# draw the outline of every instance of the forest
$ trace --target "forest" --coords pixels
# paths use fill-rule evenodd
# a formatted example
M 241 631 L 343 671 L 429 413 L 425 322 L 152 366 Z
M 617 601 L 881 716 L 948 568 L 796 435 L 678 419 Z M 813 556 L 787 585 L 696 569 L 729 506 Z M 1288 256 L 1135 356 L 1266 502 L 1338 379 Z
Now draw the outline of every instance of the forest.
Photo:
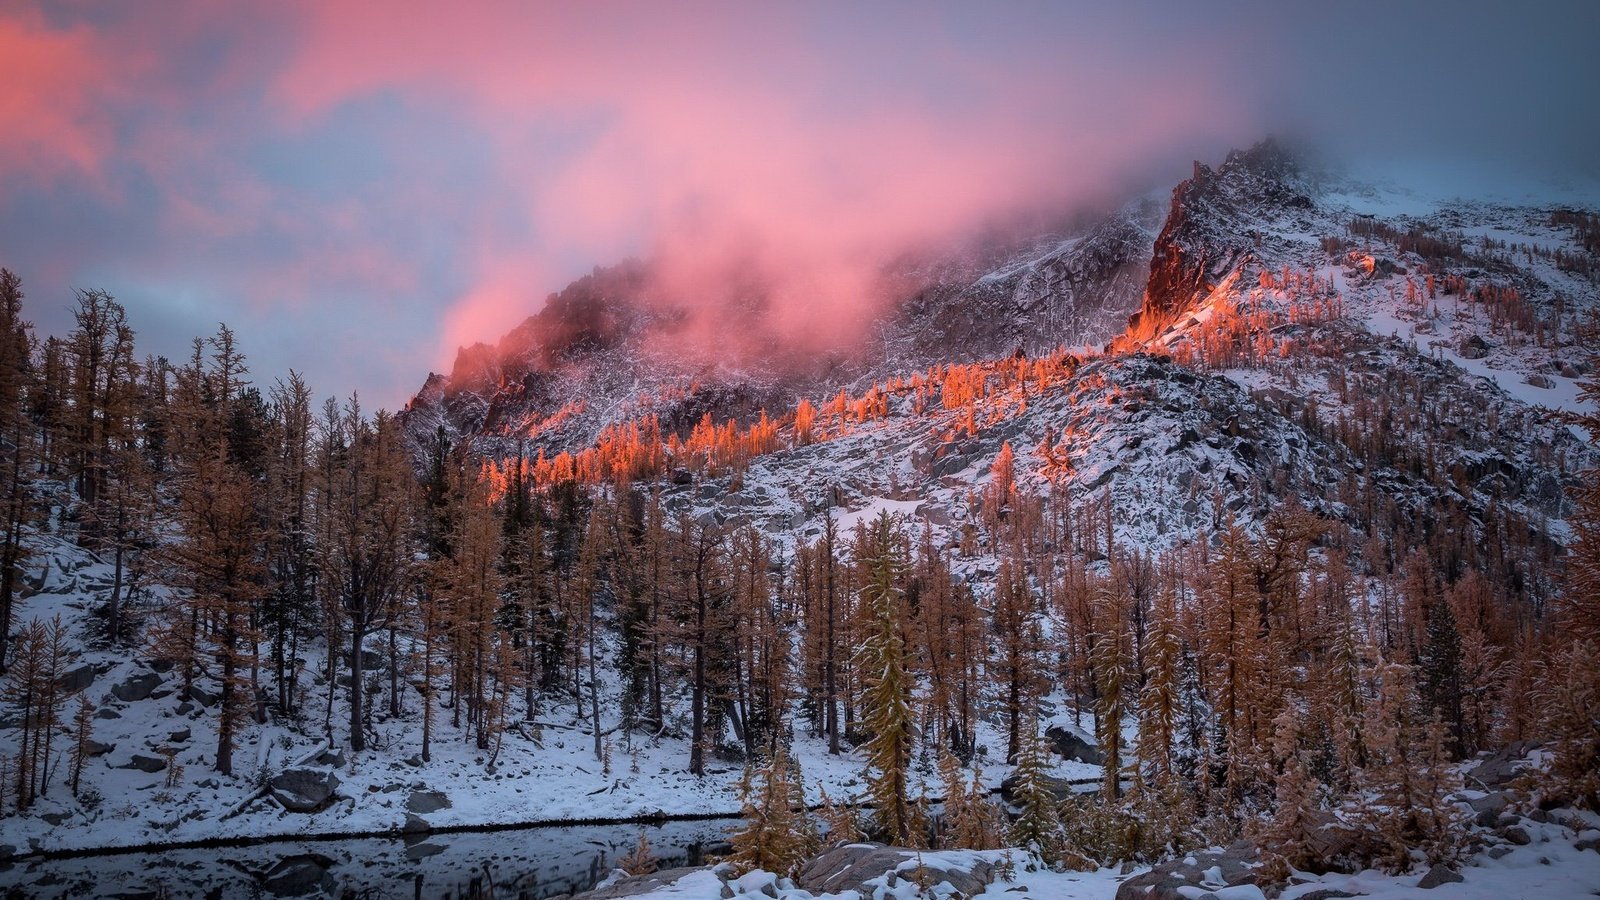
M 1460 762 L 1513 741 L 1544 741 L 1550 763 L 1528 786 L 1540 805 L 1600 809 L 1600 477 L 1584 472 L 1559 545 L 1509 504 L 1410 516 L 1366 482 L 1328 485 L 1352 513 L 1340 520 L 1285 501 L 1257 519 L 1222 517 L 1198 539 L 1160 550 L 1118 542 L 1109 501 L 1042 490 L 1058 460 L 1053 437 L 1036 448 L 1005 445 L 969 496 L 970 517 L 950 530 L 885 514 L 811 537 L 698 515 L 667 488 L 739 476 L 751 459 L 829 440 L 886 414 L 891 396 L 921 408 L 961 411 L 961 430 L 976 434 L 993 414 L 1054 389 L 1080 362 L 1069 353 L 941 367 L 745 422 L 705 420 L 681 435 L 650 419 L 617 424 L 582 452 L 486 457 L 441 429 L 417 436 L 404 415 L 317 396 L 299 375 L 252 373 L 240 337 L 223 325 L 181 361 L 140 355 L 127 311 L 109 293 L 80 290 L 67 336 L 37 336 L 27 321 L 20 279 L 0 271 L 0 672 L 12 749 L 0 759 L 0 815 L 24 817 L 42 796 L 79 791 L 95 724 L 93 699 L 66 680 L 69 646 L 81 642 L 155 660 L 214 717 L 216 775 L 246 778 L 236 754 L 242 732 L 272 721 L 362 754 L 377 722 L 409 722 L 423 764 L 442 740 L 468 740 L 493 763 L 509 733 L 560 706 L 587 720 L 594 761 L 609 770 L 622 746 L 671 732 L 687 739 L 683 770 L 700 776 L 715 759 L 743 765 L 746 825 L 733 842 L 738 865 L 786 872 L 827 840 L 856 835 L 908 847 L 1032 848 L 1046 864 L 1083 868 L 1151 861 L 1244 838 L 1255 843 L 1276 878 L 1349 860 L 1392 870 L 1459 860 L 1470 849 L 1469 814 L 1446 799 L 1462 787 Z M 84 633 L 24 613 L 39 577 L 31 546 L 41 533 L 65 534 L 115 572 Z M 1065 795 L 1048 774 L 1042 720 L 1059 710 L 1095 736 L 1105 773 L 1098 793 Z M 793 742 L 802 733 L 862 759 L 866 792 L 807 812 Z M 1357 453 L 1444 483 L 1460 475 L 1404 455 L 1387 431 L 1408 412 L 1384 407 L 1357 421 L 1308 424 Z M 1273 355 L 1261 322 L 1213 322 L 1191 365 Z M 1304 309 L 1319 320 L 1339 316 L 1337 301 L 1311 280 Z M 981 767 L 1012 771 L 1003 803 L 984 787 Z M 1600 436 L 1600 417 L 1572 416 L 1572 423 Z M 1003 737 L 1002 746 L 981 746 L 983 722 Z

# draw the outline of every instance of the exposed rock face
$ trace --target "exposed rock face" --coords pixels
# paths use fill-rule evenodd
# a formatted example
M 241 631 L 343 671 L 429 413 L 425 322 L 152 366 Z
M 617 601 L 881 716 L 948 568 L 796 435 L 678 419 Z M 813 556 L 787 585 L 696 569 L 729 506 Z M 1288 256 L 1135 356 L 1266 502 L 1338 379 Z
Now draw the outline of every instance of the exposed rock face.
M 270 795 L 291 812 L 311 812 L 321 809 L 330 801 L 339 784 L 339 780 L 333 773 L 309 769 L 291 769 L 272 778 L 269 784 Z
M 1123 882 L 1117 890 L 1116 900 L 1179 900 L 1212 894 L 1224 888 L 1257 883 L 1255 849 L 1247 842 L 1240 842 L 1220 851 L 1201 851 L 1158 865 L 1148 872 Z
M 1154 335 L 1214 288 L 1265 236 L 1251 223 L 1263 210 L 1310 208 L 1313 202 L 1295 187 L 1297 167 L 1292 157 L 1270 139 L 1250 149 L 1232 152 L 1216 170 L 1196 161 L 1192 178 L 1175 187 L 1168 217 L 1155 243 L 1141 309 L 1129 322 L 1135 335 Z
M 408 797 L 407 804 L 408 812 L 421 815 L 430 813 L 451 807 L 451 802 L 444 793 L 436 791 L 415 791 Z
M 148 698 L 162 682 L 161 676 L 153 671 L 144 674 L 130 677 L 121 684 L 111 687 L 111 693 L 115 698 L 124 702 L 137 702 Z
M 1066 759 L 1078 761 L 1094 765 L 1104 765 L 1104 756 L 1094 744 L 1082 735 L 1059 725 L 1052 725 L 1044 731 L 1044 738 L 1055 752 Z
M 720 299 L 686 302 L 665 297 L 646 263 L 634 262 L 599 269 L 546 299 L 541 309 L 497 342 L 462 348 L 449 375 L 431 374 L 404 414 L 413 446 L 426 448 L 441 427 L 451 439 L 504 455 L 580 449 L 593 443 L 606 425 L 654 413 L 664 432 L 686 434 L 703 415 L 749 421 L 761 410 L 787 409 L 802 396 L 825 397 L 864 378 L 882 378 L 931 364 L 1050 349 L 1059 344 L 1101 343 L 1117 333 L 1140 300 L 1161 209 L 1155 203 L 1136 203 L 1095 221 L 1051 227 L 1050 233 L 1004 238 L 898 262 L 883 274 L 881 313 L 860 342 L 801 347 L 772 322 L 765 285 L 733 280 L 717 287 Z
M 918 851 L 879 844 L 862 843 L 841 845 L 825 851 L 804 864 L 797 873 L 795 881 L 799 887 L 815 892 L 833 894 L 854 890 L 865 896 L 872 896 L 872 890 L 866 886 L 867 882 L 893 872 L 898 873 L 894 878 L 923 879 L 932 884 L 946 882 L 963 895 L 972 896 L 983 892 L 995 876 L 993 866 L 984 861 L 977 861 L 968 869 L 931 862 L 925 863 L 926 871 L 919 875 L 910 870 L 901 871 L 902 864 L 918 858 Z

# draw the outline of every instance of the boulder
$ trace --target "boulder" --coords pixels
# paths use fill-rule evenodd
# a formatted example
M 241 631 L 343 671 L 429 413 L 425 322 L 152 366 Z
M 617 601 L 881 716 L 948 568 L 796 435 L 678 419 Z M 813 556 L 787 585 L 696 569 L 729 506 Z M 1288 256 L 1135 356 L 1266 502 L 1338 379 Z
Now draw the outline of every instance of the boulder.
M 1067 781 L 1049 776 L 1043 776 L 1042 780 L 1045 785 L 1057 799 L 1063 800 L 1073 796 L 1076 792 L 1072 784 Z M 1012 774 L 1003 779 L 1001 786 L 1002 799 L 1008 803 L 1014 802 L 1014 792 L 1017 780 L 1016 774 Z
M 115 750 L 116 744 L 107 744 L 90 739 L 85 741 L 84 746 L 87 755 L 91 757 L 102 756 Z
M 413 791 L 407 801 L 407 812 L 423 815 L 452 807 L 451 802 L 444 793 L 436 791 Z
M 425 834 L 431 832 L 431 827 L 428 822 L 417 815 L 411 813 L 407 813 L 401 831 L 405 834 Z
M 337 887 L 327 870 L 333 865 L 333 860 L 319 854 L 303 854 L 282 859 L 263 875 L 262 888 L 268 893 L 279 896 L 300 896 L 319 892 L 332 896 L 336 891 Z
M 1448 883 L 1459 883 L 1464 881 L 1464 877 L 1451 867 L 1444 865 L 1433 865 L 1418 883 L 1417 887 L 1423 889 L 1432 889 Z
M 111 688 L 111 693 L 115 698 L 124 702 L 137 702 L 148 698 L 161 683 L 161 676 L 154 672 L 148 672 L 141 675 L 131 677 L 122 683 Z
M 1501 814 L 1509 804 L 1509 797 L 1507 793 L 1502 791 L 1497 791 L 1468 802 L 1476 815 L 1475 820 L 1477 824 L 1483 827 L 1493 827 L 1497 822 Z
M 112 767 L 120 769 L 136 770 L 148 773 L 156 773 L 165 770 L 168 762 L 163 758 L 134 753 L 126 763 Z
M 1525 829 L 1519 825 L 1512 825 L 1501 829 L 1500 834 L 1509 842 L 1520 846 L 1524 846 L 1531 843 L 1531 837 Z
M 193 685 L 189 688 L 188 695 L 188 699 L 192 700 L 203 707 L 209 708 L 215 706 L 219 699 L 219 695 L 212 693 L 205 689 L 198 686 Z
M 1049 747 L 1062 757 L 1094 765 L 1104 765 L 1104 757 L 1094 742 L 1076 729 L 1054 723 L 1045 730 L 1044 735 Z
M 66 694 L 76 693 L 84 690 L 91 686 L 98 673 L 94 666 L 85 664 L 72 669 L 58 678 L 56 684 L 59 691 Z
M 1195 852 L 1156 866 L 1150 871 L 1123 882 L 1116 891 L 1116 900 L 1187 900 L 1192 897 L 1205 896 L 1226 887 L 1256 883 L 1254 867 L 1257 861 L 1254 847 L 1247 841 L 1240 841 L 1220 850 Z M 1213 879 L 1213 868 L 1221 876 L 1220 882 Z
M 1532 743 L 1524 741 L 1515 741 L 1492 753 L 1466 773 L 1469 785 L 1477 784 L 1489 789 L 1505 788 L 1527 765 L 1526 756 L 1535 747 Z
M 269 780 L 269 789 L 272 797 L 286 809 L 293 812 L 311 812 L 321 809 L 330 801 L 340 782 L 333 773 L 310 769 L 290 769 Z
M 916 878 L 915 865 L 919 857 L 919 851 L 873 843 L 858 843 L 838 846 L 825 851 L 802 865 L 795 878 L 796 885 L 812 892 L 834 894 L 854 889 L 866 897 L 874 893 L 865 883 L 892 873 L 891 884 L 901 878 Z M 947 882 L 959 893 L 970 896 L 984 892 L 995 876 L 993 866 L 984 860 L 970 860 L 967 866 L 930 860 L 924 862 L 924 875 L 930 884 Z M 902 864 L 912 863 L 902 871 Z
M 186 727 L 169 732 L 168 743 L 181 743 L 189 741 L 191 737 L 191 729 Z
M 1466 337 L 1458 344 L 1458 354 L 1465 359 L 1480 359 L 1487 355 L 1490 346 L 1479 336 L 1474 334 Z

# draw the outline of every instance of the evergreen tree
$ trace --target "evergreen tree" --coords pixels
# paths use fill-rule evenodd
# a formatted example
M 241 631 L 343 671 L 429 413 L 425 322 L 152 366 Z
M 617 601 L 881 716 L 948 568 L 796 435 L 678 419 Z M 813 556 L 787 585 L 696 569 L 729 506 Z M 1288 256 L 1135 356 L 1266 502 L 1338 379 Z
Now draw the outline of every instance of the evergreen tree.
M 783 745 L 779 743 L 759 771 L 747 766 L 741 784 L 743 828 L 730 839 L 734 851 L 726 858 L 741 872 L 759 869 L 787 876 L 816 849 L 817 839 L 805 809 L 798 764 L 792 761 Z
M 902 609 L 901 581 L 906 565 L 899 534 L 891 517 L 883 512 L 872 525 L 868 557 L 862 560 L 868 579 L 861 589 L 861 601 L 869 620 L 857 663 L 864 673 L 866 685 L 862 700 L 865 723 L 871 735 L 867 743 L 869 792 L 874 804 L 874 828 L 889 843 L 909 846 L 920 840 L 920 828 L 909 802 L 908 772 L 915 738 L 915 725 L 912 708 L 913 681 L 907 666 L 905 643 L 901 633 Z

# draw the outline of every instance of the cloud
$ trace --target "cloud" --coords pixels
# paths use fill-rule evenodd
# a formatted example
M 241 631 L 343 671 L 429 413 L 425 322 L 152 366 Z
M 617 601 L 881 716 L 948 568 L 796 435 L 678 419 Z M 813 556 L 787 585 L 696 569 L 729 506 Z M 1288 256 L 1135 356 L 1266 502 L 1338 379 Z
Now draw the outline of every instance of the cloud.
M 1585 93 L 1600 73 L 1583 43 L 1597 25 L 1595 4 L 1555 3 L 1535 15 L 1427 3 L 1316 8 L 1272 3 L 1061 5 L 1004 4 L 440 3 L 308 0 L 225 10 L 203 0 L 131 5 L 16 2 L 0 9 L 0 263 L 21 271 L 40 326 L 61 330 L 71 287 L 107 287 L 125 300 L 147 348 L 174 354 L 221 318 L 236 323 L 262 377 L 295 365 L 330 392 L 356 388 L 388 406 L 403 402 L 428 368 L 448 368 L 457 345 L 500 337 L 572 277 L 628 256 L 652 258 L 660 299 L 710 311 L 758 292 L 771 305 L 770 333 L 752 342 L 810 349 L 860 332 L 873 310 L 881 264 L 909 244 L 935 240 L 1009 214 L 1114 197 L 1141 176 L 1182 177 L 1191 158 L 1211 158 L 1284 125 L 1373 153 L 1546 148 L 1545 161 L 1594 165 L 1597 112 Z
M 1119 60 L 1026 35 L 1027 21 L 969 31 L 971 12 L 901 10 L 894 15 L 834 5 L 807 12 L 766 7 L 476 4 L 466 13 L 428 4 L 401 4 L 377 20 L 356 3 L 312 5 L 299 51 L 274 83 L 273 96 L 301 122 L 330 116 L 351 99 L 387 89 L 460 110 L 496 145 L 496 182 L 517 197 L 539 241 L 523 247 L 501 234 L 479 237 L 549 273 L 639 253 L 656 261 L 656 289 L 667 301 L 695 308 L 722 303 L 736 272 L 763 285 L 778 337 L 827 344 L 858 331 L 870 315 L 881 264 L 911 244 L 941 238 L 994 216 L 1105 192 L 1149 162 L 1240 130 L 1247 116 L 1202 57 L 1177 66 L 1161 58 L 1171 42 L 1125 33 Z M 469 322 L 489 340 L 535 310 L 543 285 L 507 283 L 504 260 L 479 259 L 475 278 L 453 307 L 439 360 L 449 359 Z M 549 129 L 565 129 L 567 144 L 551 154 Z M 1051 27 L 1071 31 L 1074 16 L 1056 15 Z

